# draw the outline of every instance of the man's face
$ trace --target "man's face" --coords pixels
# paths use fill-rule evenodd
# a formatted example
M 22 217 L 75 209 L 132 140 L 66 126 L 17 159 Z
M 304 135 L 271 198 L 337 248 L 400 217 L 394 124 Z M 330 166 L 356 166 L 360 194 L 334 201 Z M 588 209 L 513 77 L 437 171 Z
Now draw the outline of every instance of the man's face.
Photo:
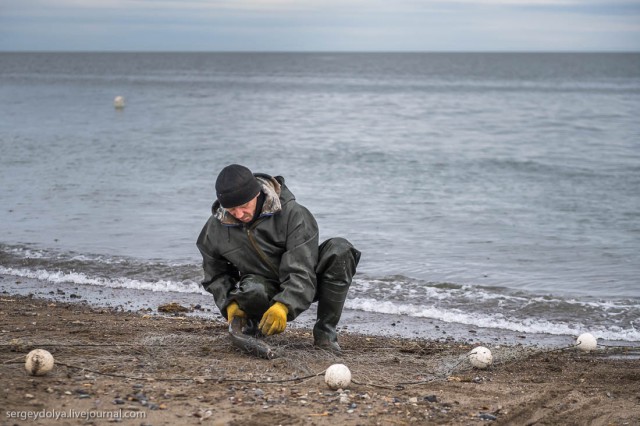
M 257 202 L 258 195 L 250 201 L 242 205 L 226 209 L 230 214 L 243 223 L 247 223 L 251 221 L 255 213 Z

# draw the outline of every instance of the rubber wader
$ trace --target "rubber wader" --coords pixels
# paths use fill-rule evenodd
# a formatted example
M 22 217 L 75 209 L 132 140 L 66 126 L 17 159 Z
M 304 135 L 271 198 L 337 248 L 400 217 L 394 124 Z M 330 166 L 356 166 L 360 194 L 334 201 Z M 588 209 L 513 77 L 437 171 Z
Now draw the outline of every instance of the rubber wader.
M 353 276 L 360 258 L 360 252 L 353 247 L 345 238 L 333 238 L 322 243 L 319 248 L 319 261 L 316 269 L 317 281 L 317 288 L 314 301 L 318 301 L 317 318 L 313 331 L 315 345 L 320 348 L 336 352 L 341 350 L 337 340 L 337 334 L 336 330 Z M 240 280 L 239 285 L 229 293 L 229 300 L 235 300 L 239 306 L 248 316 L 244 330 L 245 334 L 258 334 L 257 325 L 265 311 L 270 307 L 272 298 L 280 291 L 278 282 L 258 275 L 243 275 Z
M 337 341 L 337 332 L 336 328 L 339 322 L 348 291 L 360 257 L 360 252 L 353 247 L 345 238 L 333 238 L 322 243 L 319 248 L 319 262 L 316 270 L 318 287 L 315 299 L 318 301 L 317 318 L 313 331 L 315 345 L 320 348 L 340 353 L 341 349 Z

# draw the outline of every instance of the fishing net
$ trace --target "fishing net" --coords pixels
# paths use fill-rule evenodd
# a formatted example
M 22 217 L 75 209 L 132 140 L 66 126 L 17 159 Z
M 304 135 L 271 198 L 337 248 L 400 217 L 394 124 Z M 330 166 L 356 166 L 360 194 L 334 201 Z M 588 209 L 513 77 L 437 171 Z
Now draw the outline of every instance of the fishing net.
M 58 365 L 66 366 L 83 374 L 101 374 L 137 380 L 192 380 L 222 382 L 271 383 L 294 383 L 318 376 L 331 364 L 343 363 L 349 366 L 355 384 L 383 387 L 402 387 L 440 381 L 483 381 L 483 371 L 473 367 L 469 360 L 469 354 L 477 345 L 446 340 L 422 340 L 347 334 L 341 336 L 340 341 L 344 351 L 340 355 L 314 348 L 311 332 L 303 329 L 290 329 L 286 333 L 264 339 L 280 355 L 276 359 L 262 360 L 244 352 L 231 344 L 226 324 L 221 321 L 208 322 L 196 320 L 177 324 L 173 332 L 154 332 L 152 327 L 135 341 L 110 344 L 108 334 L 98 343 L 89 341 L 80 334 L 37 342 L 23 338 L 15 339 L 0 345 L 3 362 L 23 362 L 24 355 L 11 360 L 11 354 L 24 354 L 33 348 L 44 348 L 53 352 Z M 580 351 L 572 347 L 562 348 L 545 348 L 521 345 L 486 345 L 494 357 L 488 371 L 531 357 L 552 357 L 563 351 L 569 351 L 579 357 Z M 600 347 L 596 352 L 596 356 L 640 357 L 638 348 Z M 66 374 L 59 369 L 52 374 Z

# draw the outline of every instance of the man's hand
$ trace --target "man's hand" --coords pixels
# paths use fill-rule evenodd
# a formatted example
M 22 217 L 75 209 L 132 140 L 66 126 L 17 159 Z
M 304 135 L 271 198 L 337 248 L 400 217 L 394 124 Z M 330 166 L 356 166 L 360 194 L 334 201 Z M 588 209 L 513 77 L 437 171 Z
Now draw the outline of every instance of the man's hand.
M 258 326 L 262 333 L 262 334 L 267 335 L 277 334 L 283 332 L 286 327 L 286 320 L 288 312 L 288 308 L 284 304 L 277 302 L 269 308 L 264 314 Z
M 240 309 L 238 304 L 235 300 L 228 305 L 226 309 L 228 322 L 229 324 L 233 321 L 234 317 L 242 318 L 246 318 L 246 313 Z

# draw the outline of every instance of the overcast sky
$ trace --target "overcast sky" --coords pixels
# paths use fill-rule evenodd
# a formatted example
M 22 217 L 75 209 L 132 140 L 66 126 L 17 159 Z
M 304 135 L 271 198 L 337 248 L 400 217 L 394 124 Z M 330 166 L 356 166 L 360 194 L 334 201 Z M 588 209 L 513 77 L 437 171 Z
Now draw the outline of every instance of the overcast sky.
M 0 0 L 0 51 L 73 51 L 77 50 L 106 51 L 640 51 L 640 0 L 355 0 Z

